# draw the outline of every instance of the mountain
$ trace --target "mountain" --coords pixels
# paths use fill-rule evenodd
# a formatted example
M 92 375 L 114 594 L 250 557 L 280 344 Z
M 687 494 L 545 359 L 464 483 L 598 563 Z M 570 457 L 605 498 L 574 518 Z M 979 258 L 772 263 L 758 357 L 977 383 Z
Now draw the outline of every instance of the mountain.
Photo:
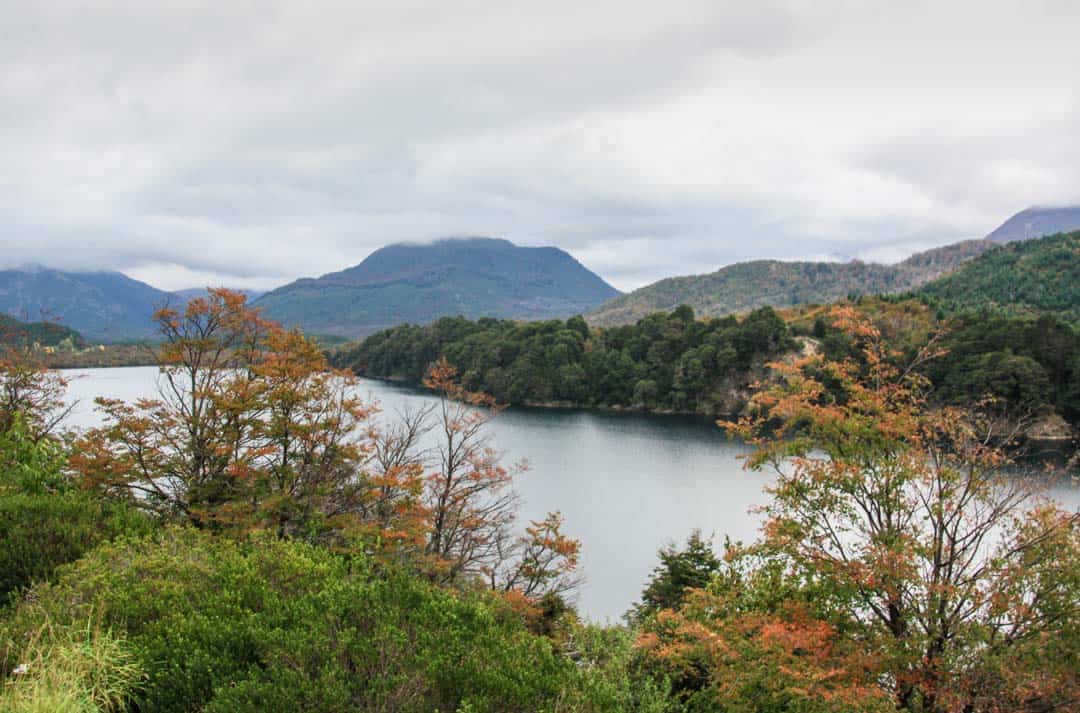
M 55 347 L 67 341 L 71 347 L 85 347 L 85 339 L 76 330 L 51 322 L 23 322 L 6 315 L 0 314 L 0 344 L 9 345 L 27 345 L 38 344 L 42 346 Z
M 1005 243 L 1018 240 L 1027 240 L 1057 233 L 1080 230 L 1080 205 L 1061 207 L 1032 207 L 1015 214 L 987 236 L 986 239 L 998 243 Z
M 206 296 L 208 288 L 204 287 L 197 287 L 178 290 L 174 290 L 172 294 L 179 298 L 183 304 L 198 297 Z M 229 288 L 231 291 L 246 295 L 248 303 L 252 303 L 265 293 L 263 291 L 234 288 Z
M 169 302 L 176 303 L 177 298 L 170 293 L 162 291 L 117 272 L 67 272 L 45 268 L 31 268 L 18 270 L 0 270 L 0 313 L 22 320 L 48 320 L 76 330 L 92 342 L 112 342 L 144 339 L 155 333 L 150 320 L 153 310 Z
M 263 295 L 256 303 L 266 316 L 291 326 L 296 325 L 311 333 L 359 337 L 402 323 L 426 324 L 442 316 L 490 317 L 532 320 L 569 317 L 589 310 L 620 293 L 564 251 L 553 247 L 521 247 L 502 239 L 466 238 L 442 240 L 431 244 L 394 244 L 378 249 L 357 266 L 314 279 L 302 279 Z
M 585 317 L 592 325 L 605 326 L 633 323 L 650 313 L 670 310 L 687 303 L 699 316 L 715 316 L 751 310 L 763 306 L 785 307 L 798 304 L 829 302 L 853 293 L 872 294 L 907 291 L 956 268 L 961 263 L 986 251 L 993 245 L 985 241 L 970 240 L 919 253 L 895 265 L 859 262 L 790 262 L 762 260 L 734 264 L 708 274 L 668 278 L 608 301 Z
M 932 299 L 953 311 L 967 311 L 985 308 L 994 308 L 1011 314 L 1051 313 L 1065 320 L 1080 324 L 1080 230 L 997 246 L 950 274 L 922 286 L 917 293 Z

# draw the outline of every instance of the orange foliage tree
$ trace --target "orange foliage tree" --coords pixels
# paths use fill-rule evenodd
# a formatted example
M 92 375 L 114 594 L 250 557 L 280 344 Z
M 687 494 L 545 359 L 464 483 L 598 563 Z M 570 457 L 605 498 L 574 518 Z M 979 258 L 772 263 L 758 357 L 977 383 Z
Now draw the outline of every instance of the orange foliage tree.
M 84 483 L 164 516 L 185 520 L 197 526 L 243 532 L 257 530 L 349 547 L 359 544 L 382 557 L 422 559 L 446 582 L 484 581 L 529 598 L 569 591 L 575 582 L 578 543 L 562 534 L 558 513 L 531 525 L 521 537 L 511 532 L 519 504 L 511 483 L 522 467 L 504 467 L 484 428 L 499 408 L 489 397 L 460 388 L 454 370 L 442 360 L 432 368 L 427 384 L 441 395 L 439 404 L 376 426 L 371 417 L 377 409 L 360 399 L 355 376 L 331 369 L 317 343 L 264 318 L 246 304 L 244 296 L 225 290 L 210 290 L 208 296 L 190 301 L 183 310 L 163 309 L 154 314 L 163 340 L 155 355 L 159 366 L 158 395 L 131 403 L 99 398 L 105 424 L 81 436 L 70 462 Z M 424 442 L 434 430 L 434 448 Z
M 373 410 L 354 394 L 352 375 L 330 370 L 318 345 L 300 334 L 263 319 L 246 304 L 244 296 L 224 290 L 210 290 L 208 297 L 191 300 L 183 310 L 161 309 L 155 315 L 163 340 L 156 355 L 159 366 L 158 397 L 130 403 L 106 399 L 97 400 L 106 424 L 83 435 L 71 463 L 90 485 L 132 500 L 137 505 L 202 526 L 269 530 L 283 536 L 318 538 L 351 522 L 366 488 L 359 470 L 369 451 L 365 423 Z
M 562 515 L 551 512 L 544 520 L 531 523 L 524 535 L 514 537 L 512 529 L 520 502 L 512 488 L 513 478 L 527 468 L 523 463 L 508 468 L 502 464 L 502 455 L 492 447 L 485 427 L 502 408 L 488 395 L 467 391 L 458 382 L 456 369 L 444 359 L 436 360 L 423 383 L 440 397 L 434 414 L 437 442 L 432 450 L 433 468 L 426 478 L 424 501 L 430 517 L 430 531 L 425 551 L 439 563 L 442 574 L 449 582 L 463 577 L 482 577 L 492 589 L 535 598 L 549 594 L 566 594 L 577 586 L 576 570 L 580 543 L 562 533 Z
M 812 590 L 816 621 L 807 621 L 803 610 L 737 615 L 723 627 L 749 628 L 745 635 L 774 647 L 784 643 L 770 634 L 791 628 L 848 651 L 855 647 L 858 670 L 877 670 L 876 683 L 900 709 L 935 712 L 1065 709 L 1080 702 L 1080 520 L 1039 496 L 1033 479 L 1017 472 L 1001 449 L 1003 434 L 994 431 L 995 421 L 958 409 L 934 409 L 925 400 L 926 385 L 913 366 L 935 356 L 932 342 L 903 369 L 874 326 L 849 309 L 837 309 L 833 319 L 860 344 L 861 357 L 836 363 L 817 356 L 771 365 L 779 378 L 752 399 L 750 415 L 736 423 L 720 424 L 757 447 L 748 464 L 754 468 L 771 466 L 776 472 L 761 542 L 752 550 L 775 557 L 790 580 Z M 825 666 L 843 680 L 859 672 L 840 660 Z M 822 671 L 792 669 L 808 685 L 821 680 Z

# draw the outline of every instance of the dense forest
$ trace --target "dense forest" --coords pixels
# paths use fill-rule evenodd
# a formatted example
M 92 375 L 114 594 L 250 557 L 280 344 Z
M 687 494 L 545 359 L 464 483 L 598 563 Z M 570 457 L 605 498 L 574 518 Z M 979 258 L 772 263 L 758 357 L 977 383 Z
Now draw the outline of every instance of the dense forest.
M 765 363 L 779 357 L 790 359 L 805 349 L 821 349 L 830 359 L 850 358 L 854 347 L 851 337 L 827 322 L 828 307 L 808 307 L 779 314 L 766 306 L 740 318 L 694 320 L 691 308 L 683 306 L 671 313 L 655 313 L 630 326 L 591 329 L 579 318 L 528 323 L 447 318 L 425 327 L 405 325 L 379 333 L 334 354 L 335 363 L 364 375 L 419 384 L 427 368 L 441 355 L 457 368 L 468 388 L 488 392 L 504 403 L 560 404 L 728 415 L 738 413 L 749 396 L 749 384 L 763 376 Z M 919 343 L 933 337 L 942 353 L 919 368 L 930 380 L 934 401 L 943 404 L 968 404 L 987 398 L 994 399 L 999 411 L 1036 417 L 1058 412 L 1074 425 L 1080 423 L 1080 331 L 1055 316 L 1013 316 L 990 310 L 949 315 L 916 298 L 857 298 L 849 303 L 882 329 L 893 348 L 908 356 Z
M 1054 316 L 1014 316 L 991 309 L 948 316 L 920 299 L 888 298 L 859 298 L 851 304 L 883 330 L 891 346 L 908 359 L 919 346 L 933 337 L 938 353 L 916 369 L 930 380 L 932 398 L 938 404 L 969 405 L 985 399 L 993 400 L 997 410 L 1015 415 L 1038 416 L 1057 412 L 1075 425 L 1080 423 L 1080 329 Z M 792 316 L 790 326 L 794 334 L 815 336 L 827 357 L 835 359 L 851 358 L 854 348 L 851 336 L 827 324 L 827 320 L 813 315 L 828 311 L 823 307 Z
M 67 380 L 21 348 L 0 351 L 0 710 L 13 713 L 320 711 L 670 713 L 985 713 L 1073 710 L 1080 701 L 1080 525 L 1076 515 L 1035 501 L 1035 480 L 1013 478 L 1003 453 L 981 435 L 987 423 L 966 407 L 932 407 L 911 371 L 939 350 L 925 335 L 925 303 L 880 301 L 800 314 L 791 324 L 824 345 L 773 364 L 776 375 L 752 394 L 745 417 L 718 425 L 754 446 L 747 466 L 776 469 L 761 509 L 765 524 L 756 542 L 716 545 L 698 533 L 659 551 L 658 564 L 622 624 L 583 622 L 573 607 L 580 551 L 557 512 L 519 527 L 513 477 L 487 431 L 500 409 L 491 396 L 468 389 L 451 363 L 436 356 L 422 381 L 438 397 L 432 407 L 377 425 L 351 374 L 329 369 L 320 344 L 263 319 L 236 294 L 216 291 L 182 310 L 159 313 L 158 395 L 133 402 L 100 399 L 103 425 L 77 434 L 63 431 Z M 694 321 L 688 308 L 606 334 L 590 335 L 576 319 L 534 326 L 448 320 L 461 334 L 443 347 L 517 335 L 523 351 L 545 358 L 594 340 L 629 356 L 650 340 L 667 347 L 642 359 L 688 361 L 729 350 L 736 369 L 791 346 L 791 330 L 769 309 L 739 320 Z M 1061 327 L 1036 322 L 1022 338 L 1055 342 Z
M 373 377 L 402 379 L 417 385 L 432 362 L 441 355 L 457 368 L 466 387 L 488 393 L 504 403 L 566 404 L 694 412 L 708 414 L 733 413 L 741 407 L 753 371 L 772 358 L 797 348 L 783 320 L 770 308 L 761 308 L 740 319 L 733 317 L 697 320 L 691 308 L 683 306 L 670 313 L 656 313 L 628 326 L 591 330 L 582 318 L 521 323 L 507 320 L 447 318 L 426 326 L 403 325 L 371 336 L 356 346 L 334 354 L 335 363 Z
M 1080 230 L 1001 245 L 966 263 L 952 273 L 921 287 L 917 292 L 949 312 L 959 312 L 990 309 L 1014 315 L 1031 315 L 1050 314 L 1074 324 L 1080 323 Z

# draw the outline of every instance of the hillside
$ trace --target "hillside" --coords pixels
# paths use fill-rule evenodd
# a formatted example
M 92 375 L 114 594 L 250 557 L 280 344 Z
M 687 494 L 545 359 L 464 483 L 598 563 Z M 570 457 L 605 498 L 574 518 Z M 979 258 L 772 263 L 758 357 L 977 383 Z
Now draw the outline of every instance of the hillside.
M 177 298 L 172 295 L 117 272 L 67 272 L 44 268 L 0 271 L 0 313 L 25 321 L 44 319 L 75 329 L 92 342 L 111 342 L 142 339 L 153 335 L 150 317 L 155 308 Z
M 620 293 L 565 252 L 553 247 L 519 247 L 506 240 L 477 238 L 443 240 L 432 244 L 393 244 L 377 250 L 357 266 L 314 279 L 302 279 L 263 295 L 256 303 L 266 316 L 311 333 L 357 337 L 403 323 L 427 324 L 443 316 L 491 317 L 532 320 L 567 317 L 587 311 Z
M 65 343 L 69 344 L 73 348 L 85 346 L 85 339 L 76 330 L 51 322 L 22 322 L 11 317 L 0 314 L 0 344 L 7 345 L 29 345 L 36 344 L 47 347 L 55 347 Z
M 842 263 L 760 260 L 731 265 L 709 274 L 669 278 L 613 299 L 585 316 L 592 325 L 605 326 L 632 323 L 653 312 L 670 310 L 681 304 L 689 305 L 701 316 L 715 316 L 751 310 L 763 306 L 785 307 L 799 304 L 829 302 L 853 294 L 875 294 L 910 290 L 956 268 L 961 263 L 987 250 L 992 245 L 984 241 L 971 240 L 919 253 L 896 265 L 886 265 L 856 261 Z
M 964 265 L 953 273 L 922 286 L 917 293 L 931 299 L 954 311 L 966 311 L 991 307 L 1009 314 L 1050 313 L 1074 324 L 1080 322 L 1080 230 L 998 246 Z
M 998 243 L 1005 243 L 1018 240 L 1027 240 L 1057 233 L 1080 230 L 1080 206 L 1068 206 L 1064 207 L 1032 207 L 1015 214 L 988 235 L 986 239 Z

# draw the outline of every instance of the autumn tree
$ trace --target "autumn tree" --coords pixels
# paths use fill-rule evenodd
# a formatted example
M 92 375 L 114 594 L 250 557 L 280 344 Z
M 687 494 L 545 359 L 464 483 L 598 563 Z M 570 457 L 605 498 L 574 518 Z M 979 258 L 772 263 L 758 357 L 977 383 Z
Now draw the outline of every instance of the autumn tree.
M 6 339 L 4 334 L 0 333 L 0 434 L 7 434 L 19 425 L 30 439 L 36 441 L 55 434 L 60 424 L 70 411 L 73 405 L 65 400 L 68 381 L 61 373 L 48 367 L 40 355 L 18 339 Z
M 429 513 L 424 503 L 426 451 L 422 440 L 433 428 L 431 417 L 434 407 L 424 407 L 419 409 L 403 411 L 369 429 L 370 449 L 366 465 L 367 490 L 361 501 L 362 522 L 385 555 L 393 553 L 413 557 L 427 548 Z
M 562 533 L 562 516 L 551 512 L 544 520 L 531 523 L 522 536 L 512 534 L 520 500 L 512 489 L 513 478 L 525 470 L 526 465 L 503 466 L 501 453 L 494 449 L 485 427 L 501 409 L 490 396 L 464 389 L 458 381 L 456 369 L 441 358 L 430 369 L 424 383 L 440 397 L 433 414 L 436 440 L 430 454 L 432 468 L 425 481 L 424 500 L 430 523 L 426 552 L 437 561 L 443 577 L 449 582 L 473 576 L 487 582 L 493 590 L 514 592 L 532 599 L 547 594 L 566 594 L 578 584 L 575 572 L 580 544 Z
M 159 366 L 158 396 L 131 404 L 109 399 L 97 400 L 106 424 L 85 434 L 72 461 L 87 483 L 164 515 L 179 517 L 201 526 L 268 529 L 282 536 L 318 537 L 348 529 L 364 496 L 360 467 L 368 453 L 365 424 L 372 411 L 355 393 L 353 376 L 329 369 L 319 346 L 299 333 L 263 319 L 238 293 L 214 289 L 204 298 L 192 299 L 181 312 L 167 307 L 154 314 L 163 340 L 156 355 Z
M 1076 514 L 1062 511 L 1035 492 L 1033 479 L 1018 473 L 1000 448 L 1010 435 L 996 430 L 1000 421 L 955 408 L 932 409 L 925 399 L 926 383 L 917 373 L 917 364 L 935 356 L 932 343 L 903 368 L 872 325 L 848 308 L 834 313 L 835 325 L 857 341 L 859 357 L 834 362 L 815 355 L 773 365 L 778 380 L 752 398 L 750 417 L 723 426 L 757 447 L 748 465 L 776 469 L 761 542 L 753 548 L 782 562 L 787 577 L 814 589 L 815 613 L 774 611 L 756 622 L 753 608 L 731 625 L 749 627 L 758 640 L 778 626 L 814 630 L 845 649 L 857 648 L 854 660 L 878 671 L 876 682 L 899 709 L 940 713 L 1017 710 L 1064 710 L 1080 705 L 1080 523 Z M 855 671 L 839 660 L 840 676 L 853 676 Z M 818 680 L 822 672 L 807 671 L 807 680 Z M 723 654 L 746 661 L 736 649 Z

